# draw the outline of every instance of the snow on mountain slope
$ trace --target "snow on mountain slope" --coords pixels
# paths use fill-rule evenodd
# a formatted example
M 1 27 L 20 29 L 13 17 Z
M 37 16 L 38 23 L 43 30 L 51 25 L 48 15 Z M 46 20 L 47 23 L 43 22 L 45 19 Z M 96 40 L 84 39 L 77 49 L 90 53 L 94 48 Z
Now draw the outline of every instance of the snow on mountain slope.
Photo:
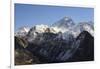
M 94 28 L 92 23 L 90 22 L 83 22 L 76 24 L 68 26 L 70 27 L 62 28 L 58 28 L 57 26 L 55 30 L 61 31 L 63 34 L 64 39 L 65 38 L 69 36 L 67 35 L 70 34 L 74 36 L 75 39 L 80 33 L 84 31 L 88 31 L 93 37 L 94 35 Z M 62 24 L 62 23 L 61 22 L 61 24 Z M 62 27 L 63 27 L 63 26 L 62 25 Z M 55 28 L 55 27 L 54 26 L 54 28 Z
M 88 31 L 93 37 L 94 31 L 93 23 L 89 22 L 83 22 L 75 24 L 72 19 L 68 17 L 65 17 L 61 19 L 52 25 L 50 26 L 42 24 L 38 25 L 36 25 L 30 28 L 31 29 L 24 27 L 20 28 L 15 34 L 15 36 L 23 36 L 27 35 L 29 40 L 30 41 L 34 40 L 37 36 L 37 34 L 42 35 L 42 33 L 46 33 L 47 32 L 57 34 L 59 34 L 60 31 L 62 34 L 62 38 L 68 40 L 70 40 L 72 38 L 76 38 L 81 32 L 86 31 Z
M 63 17 L 63 18 L 53 24 L 52 26 L 55 27 L 63 29 L 66 29 L 75 25 L 72 19 L 68 17 Z
M 40 33 L 47 32 L 56 33 L 60 31 L 58 28 L 54 27 L 49 27 L 48 25 L 40 24 L 42 25 L 37 25 L 33 26 L 30 30 L 30 32 L 35 32 Z
M 36 37 L 39 37 L 39 35 L 42 36 L 44 32 L 45 33 L 54 33 L 55 34 L 59 32 L 58 30 L 53 28 L 54 27 L 48 27 L 50 26 L 46 25 L 40 24 L 42 25 L 36 25 L 30 29 L 30 32 L 29 30 L 27 37 L 28 35 L 28 41 L 31 42 L 34 40 L 35 40 Z
M 93 37 L 94 35 L 94 30 L 93 25 L 88 22 L 83 22 L 81 23 L 80 23 L 73 28 L 72 30 L 75 35 L 75 37 L 79 35 L 80 33 L 84 31 L 88 31 Z
M 83 28 L 82 32 L 83 30 L 84 32 L 84 30 L 89 32 L 93 37 L 94 35 L 94 28 L 92 24 L 82 22 L 84 23 L 82 23 L 83 25 L 82 29 Z
M 45 32 L 45 30 L 49 27 L 46 25 L 40 24 L 42 25 L 36 25 L 35 27 L 35 31 L 39 33 Z
M 28 39 L 29 42 L 33 41 L 37 36 L 37 35 L 42 33 L 46 31 L 45 30 L 49 27 L 46 25 L 40 24 L 42 25 L 36 25 L 32 27 L 29 31 L 27 35 Z
M 22 27 L 20 28 L 15 32 L 15 36 L 19 36 L 20 37 L 27 35 L 28 31 L 29 33 L 30 28 L 26 27 Z

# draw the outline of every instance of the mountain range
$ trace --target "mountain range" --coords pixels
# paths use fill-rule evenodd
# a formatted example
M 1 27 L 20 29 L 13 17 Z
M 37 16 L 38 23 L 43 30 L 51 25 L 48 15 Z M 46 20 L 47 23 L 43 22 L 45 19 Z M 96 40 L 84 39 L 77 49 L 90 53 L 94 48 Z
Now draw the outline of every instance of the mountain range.
M 23 27 L 16 31 L 15 34 L 15 63 L 16 65 L 25 64 L 29 64 L 46 63 L 64 62 L 82 61 L 89 61 L 94 60 L 94 30 L 93 23 L 91 22 L 86 22 L 74 23 L 74 22 L 71 18 L 67 17 L 63 17 L 63 18 L 59 20 L 50 26 L 41 24 L 42 25 L 36 25 L 30 28 L 26 27 Z M 22 60 L 21 63 L 19 60 L 23 59 L 24 57 L 25 59 L 26 60 Z M 27 55 L 22 55 L 25 54 Z

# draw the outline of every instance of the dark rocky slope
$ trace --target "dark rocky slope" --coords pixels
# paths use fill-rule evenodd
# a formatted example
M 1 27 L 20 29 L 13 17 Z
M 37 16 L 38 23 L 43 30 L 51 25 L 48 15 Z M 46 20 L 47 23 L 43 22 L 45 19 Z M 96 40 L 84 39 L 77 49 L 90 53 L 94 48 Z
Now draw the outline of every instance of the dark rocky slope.
M 35 54 L 35 55 L 39 57 L 39 60 L 43 62 L 44 63 L 55 62 L 59 62 L 64 61 L 67 59 L 65 58 L 63 59 L 60 57 L 64 56 L 64 52 L 65 53 L 72 48 L 71 47 L 71 46 L 68 45 L 68 43 L 66 43 L 66 41 L 62 39 L 57 38 L 59 39 L 55 39 L 57 35 L 52 33 L 44 33 L 42 37 L 39 38 L 45 39 L 44 40 L 40 42 L 40 40 L 36 40 L 38 41 L 34 43 L 33 41 L 33 43 L 29 43 L 28 47 L 26 49 L 30 51 Z M 41 43 L 38 43 L 39 42 Z
M 35 54 L 33 54 L 29 51 L 24 48 L 27 46 L 27 43 L 28 45 L 27 41 L 22 38 L 16 37 L 15 38 L 15 65 L 20 65 L 33 64 L 40 63 L 37 57 L 35 56 L 33 55 Z
M 76 51 L 69 60 L 70 61 L 93 61 L 94 59 L 94 37 L 91 36 L 87 31 L 83 31 L 76 39 L 76 44 L 79 40 L 80 41 L 79 44 L 79 46 Z
M 66 62 L 81 61 L 87 61 L 94 60 L 94 39 L 87 31 L 83 31 L 75 40 L 74 38 L 70 40 L 74 41 L 70 43 L 67 43 L 67 41 L 59 38 L 55 38 L 59 35 L 53 33 L 47 32 L 48 33 L 44 33 L 40 36 L 39 34 L 39 38 L 38 36 L 35 40 L 32 41 L 34 42 L 29 42 L 26 40 L 22 38 L 15 37 L 15 63 L 16 65 L 21 64 L 32 64 L 47 63 L 51 63 Z

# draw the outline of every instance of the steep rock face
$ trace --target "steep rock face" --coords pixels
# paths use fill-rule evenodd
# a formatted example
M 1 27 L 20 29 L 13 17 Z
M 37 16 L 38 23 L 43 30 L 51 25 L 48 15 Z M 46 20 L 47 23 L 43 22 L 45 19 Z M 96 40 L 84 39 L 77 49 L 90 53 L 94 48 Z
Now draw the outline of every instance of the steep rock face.
M 32 43 L 29 43 L 28 47 L 26 49 L 30 51 L 37 56 L 38 56 L 40 61 L 48 63 L 49 62 L 56 62 L 67 61 L 65 60 L 69 58 L 69 56 L 68 57 L 66 56 L 64 56 L 68 54 L 69 55 L 70 53 L 71 47 L 72 49 L 71 43 L 70 45 L 68 41 L 68 44 L 67 41 L 60 38 L 55 38 L 59 35 L 52 33 L 43 33 L 43 36 L 42 37 L 38 37 L 41 38 L 39 39 L 38 40 Z M 44 40 L 40 41 L 40 40 L 42 38 Z
M 68 61 L 66 62 L 79 61 L 84 61 L 88 60 L 86 61 L 93 60 L 94 58 L 94 52 L 93 54 L 94 50 L 94 46 L 93 48 L 94 44 L 94 40 L 93 37 L 87 32 L 85 31 L 83 32 L 76 38 L 77 39 L 73 41 L 71 45 L 67 43 L 66 42 L 66 41 L 62 39 L 63 40 L 60 40 L 46 39 L 42 42 L 40 43 L 42 44 L 31 43 L 28 45 L 27 50 L 28 50 L 37 56 L 41 62 L 46 63 L 62 62 Z M 45 34 L 46 37 L 48 34 Z
M 20 65 L 33 64 L 40 63 L 40 62 L 36 56 L 33 55 L 35 54 L 33 54 L 29 51 L 25 49 L 27 47 L 24 45 L 29 45 L 25 43 L 26 41 L 20 38 L 16 37 L 15 38 L 15 55 L 14 53 L 15 57 L 15 65 Z
M 20 48 L 26 48 L 28 46 L 28 42 L 24 39 L 26 38 L 23 38 L 15 37 L 15 49 Z
M 33 53 L 40 58 L 40 61 L 47 62 L 58 62 L 62 61 L 63 59 L 61 61 L 61 57 L 63 57 L 60 55 L 62 55 L 67 52 L 65 51 L 71 49 L 71 47 L 66 45 L 66 43 L 65 42 L 61 42 L 57 41 L 59 42 L 55 41 L 48 41 L 40 45 L 30 44 L 27 49 Z M 62 53 L 63 54 L 61 54 L 61 53 Z
M 60 32 L 60 36 L 59 38 L 59 34 L 56 34 L 49 32 L 42 33 L 37 35 L 37 36 L 33 42 L 29 42 L 23 38 L 15 37 L 15 60 L 16 64 L 15 62 L 16 65 L 27 64 L 31 64 L 46 63 L 50 63 L 65 62 L 80 61 L 87 61 L 94 60 L 94 39 L 91 35 L 91 34 L 86 31 L 83 31 L 83 32 L 79 34 L 79 36 L 75 39 L 71 37 L 71 41 L 67 38 L 69 40 L 66 40 L 62 39 L 62 36 Z
M 92 24 L 88 22 L 82 22 L 78 24 L 74 27 L 73 27 L 72 31 L 77 34 L 75 35 L 78 36 L 81 32 L 86 31 L 88 31 L 93 37 L 94 35 L 94 28 L 93 24 Z
M 94 37 L 90 35 L 87 31 L 83 31 L 76 39 L 76 42 L 74 42 L 79 44 L 76 44 L 78 47 L 75 52 L 72 56 L 68 61 L 90 61 L 94 60 Z

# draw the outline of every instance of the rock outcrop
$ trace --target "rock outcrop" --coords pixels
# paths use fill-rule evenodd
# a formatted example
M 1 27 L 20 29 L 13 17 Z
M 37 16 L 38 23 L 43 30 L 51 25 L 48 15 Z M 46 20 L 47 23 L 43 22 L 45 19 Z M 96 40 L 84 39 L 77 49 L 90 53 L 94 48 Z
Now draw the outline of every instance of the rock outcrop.
M 79 43 L 79 45 L 76 51 L 69 60 L 70 61 L 93 61 L 94 59 L 94 37 L 90 35 L 87 31 L 83 31 L 76 39 L 76 43 L 80 42 Z
M 58 34 L 56 34 L 48 32 L 37 35 L 39 37 L 34 38 L 36 39 L 32 41 L 34 42 L 29 42 L 26 40 L 25 40 L 22 38 L 15 37 L 15 60 L 16 64 L 15 62 L 16 65 L 21 64 L 31 64 L 46 63 L 53 63 L 66 62 L 81 61 L 87 61 L 94 60 L 94 38 L 86 31 L 84 31 L 81 33 L 80 34 L 75 40 L 74 38 L 70 40 L 74 40 L 71 42 L 66 42 L 68 41 L 60 38 L 56 38 L 58 37 Z M 26 45 L 28 46 L 25 46 Z

